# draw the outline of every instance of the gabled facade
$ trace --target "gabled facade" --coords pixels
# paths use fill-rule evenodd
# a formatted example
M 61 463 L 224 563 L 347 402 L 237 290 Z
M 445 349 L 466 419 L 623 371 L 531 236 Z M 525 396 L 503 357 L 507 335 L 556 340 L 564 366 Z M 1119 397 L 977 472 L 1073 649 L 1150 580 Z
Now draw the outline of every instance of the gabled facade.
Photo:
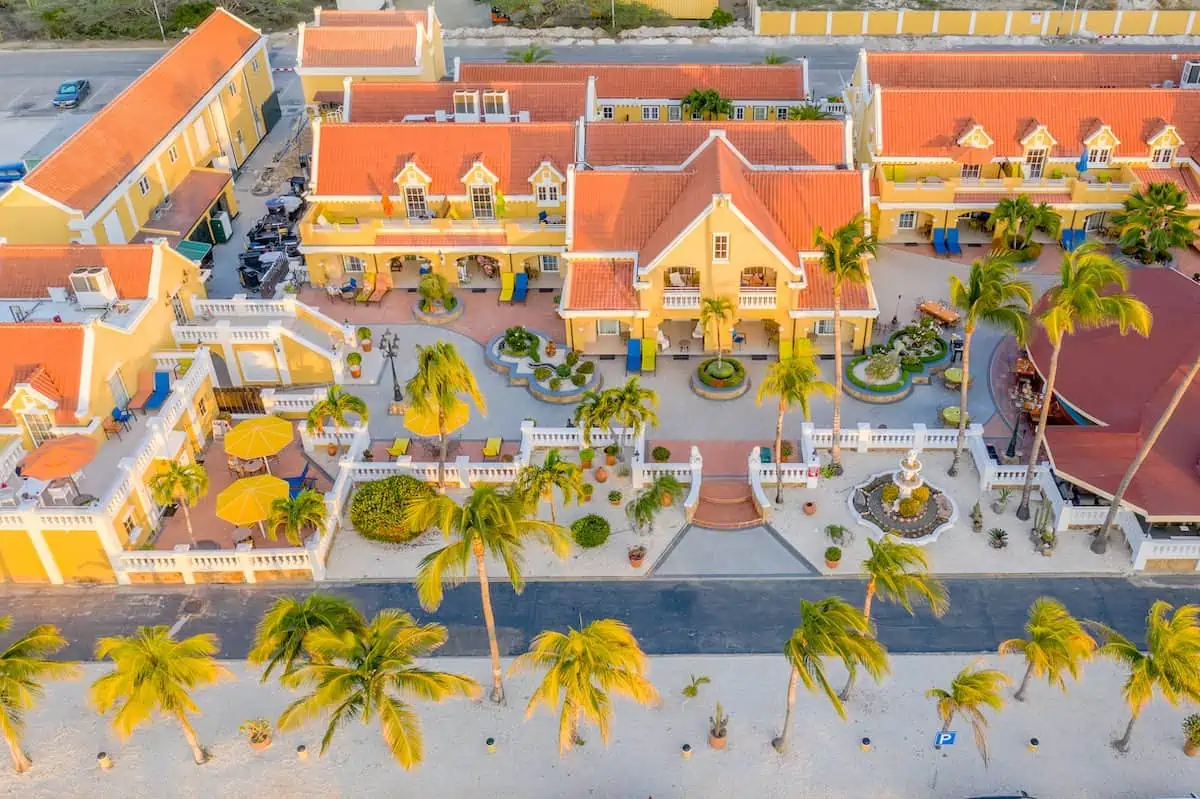
M 237 214 L 230 173 L 244 162 L 279 116 L 264 35 L 220 8 L 0 198 L 0 235 L 11 243 L 118 244 L 164 235 L 175 240 L 212 240 L 212 217 Z
M 321 106 L 341 106 L 343 99 L 343 84 L 347 78 L 355 82 L 436 81 L 446 74 L 441 27 L 434 6 L 430 5 L 424 10 L 338 11 L 315 9 L 313 23 L 299 25 L 295 73 L 300 77 L 306 103 Z
M 408 122 L 573 122 L 586 115 L 586 84 L 581 82 L 539 83 L 493 82 L 488 83 L 410 82 L 379 83 L 355 82 L 346 77 L 341 117 L 342 122 L 392 123 Z

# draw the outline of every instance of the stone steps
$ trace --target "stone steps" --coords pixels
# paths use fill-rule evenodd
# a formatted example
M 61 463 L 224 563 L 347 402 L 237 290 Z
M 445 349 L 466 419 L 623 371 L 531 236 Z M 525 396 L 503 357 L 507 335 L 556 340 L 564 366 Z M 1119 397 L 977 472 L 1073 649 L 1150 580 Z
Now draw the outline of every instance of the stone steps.
M 751 487 L 746 483 L 730 480 L 706 480 L 701 485 L 699 501 L 692 519 L 693 524 L 707 528 L 732 530 L 756 526 L 762 523 L 762 518 L 753 500 Z

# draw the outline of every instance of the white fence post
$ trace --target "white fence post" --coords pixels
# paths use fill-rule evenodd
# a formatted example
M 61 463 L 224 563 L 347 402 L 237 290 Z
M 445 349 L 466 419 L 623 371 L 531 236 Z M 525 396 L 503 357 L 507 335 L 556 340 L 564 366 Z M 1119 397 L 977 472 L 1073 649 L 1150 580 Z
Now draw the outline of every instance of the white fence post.
M 913 423 L 913 448 L 919 451 L 924 450 L 926 446 L 926 441 L 927 429 L 925 424 L 919 423 Z
M 190 585 L 195 584 L 195 577 L 192 569 L 191 560 L 189 556 L 190 548 L 190 544 L 179 544 L 174 546 L 175 560 L 176 567 L 181 574 L 184 584 Z
M 235 546 L 236 557 L 243 572 L 245 582 L 250 583 L 257 583 L 256 574 L 251 561 L 252 545 L 248 542 L 243 542 Z
M 469 456 L 461 455 L 456 457 L 454 465 L 457 472 L 460 487 L 470 489 L 472 486 L 471 480 L 469 472 L 470 460 Z
M 861 422 L 857 424 L 857 432 L 856 451 L 860 453 L 870 452 L 871 432 L 871 427 L 869 423 Z

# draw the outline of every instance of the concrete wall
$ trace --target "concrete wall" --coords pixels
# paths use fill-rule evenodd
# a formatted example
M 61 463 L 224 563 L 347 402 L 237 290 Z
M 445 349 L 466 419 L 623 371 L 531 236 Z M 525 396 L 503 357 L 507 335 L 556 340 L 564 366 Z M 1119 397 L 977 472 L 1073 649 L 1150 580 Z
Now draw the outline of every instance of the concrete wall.
M 803 11 L 763 10 L 752 4 L 755 32 L 763 35 L 836 36 L 944 35 L 981 36 L 1058 36 L 1077 35 L 1085 32 L 1100 36 L 1119 35 L 1154 35 L 1171 36 L 1200 34 L 1200 14 L 1193 10 L 1127 10 L 1123 11 L 1083 10 L 1072 12 L 1025 10 L 969 11 L 959 10 Z

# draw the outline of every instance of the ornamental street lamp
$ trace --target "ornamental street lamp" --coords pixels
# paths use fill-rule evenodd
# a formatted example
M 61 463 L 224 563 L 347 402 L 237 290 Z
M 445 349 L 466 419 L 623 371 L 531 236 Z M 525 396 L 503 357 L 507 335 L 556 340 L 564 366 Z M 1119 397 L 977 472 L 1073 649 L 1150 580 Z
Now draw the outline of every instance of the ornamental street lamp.
M 398 403 L 403 400 L 403 394 L 398 382 L 395 364 L 395 359 L 399 353 L 400 345 L 398 333 L 391 331 L 385 331 L 378 344 L 381 353 L 389 362 L 393 385 L 393 400 Z

